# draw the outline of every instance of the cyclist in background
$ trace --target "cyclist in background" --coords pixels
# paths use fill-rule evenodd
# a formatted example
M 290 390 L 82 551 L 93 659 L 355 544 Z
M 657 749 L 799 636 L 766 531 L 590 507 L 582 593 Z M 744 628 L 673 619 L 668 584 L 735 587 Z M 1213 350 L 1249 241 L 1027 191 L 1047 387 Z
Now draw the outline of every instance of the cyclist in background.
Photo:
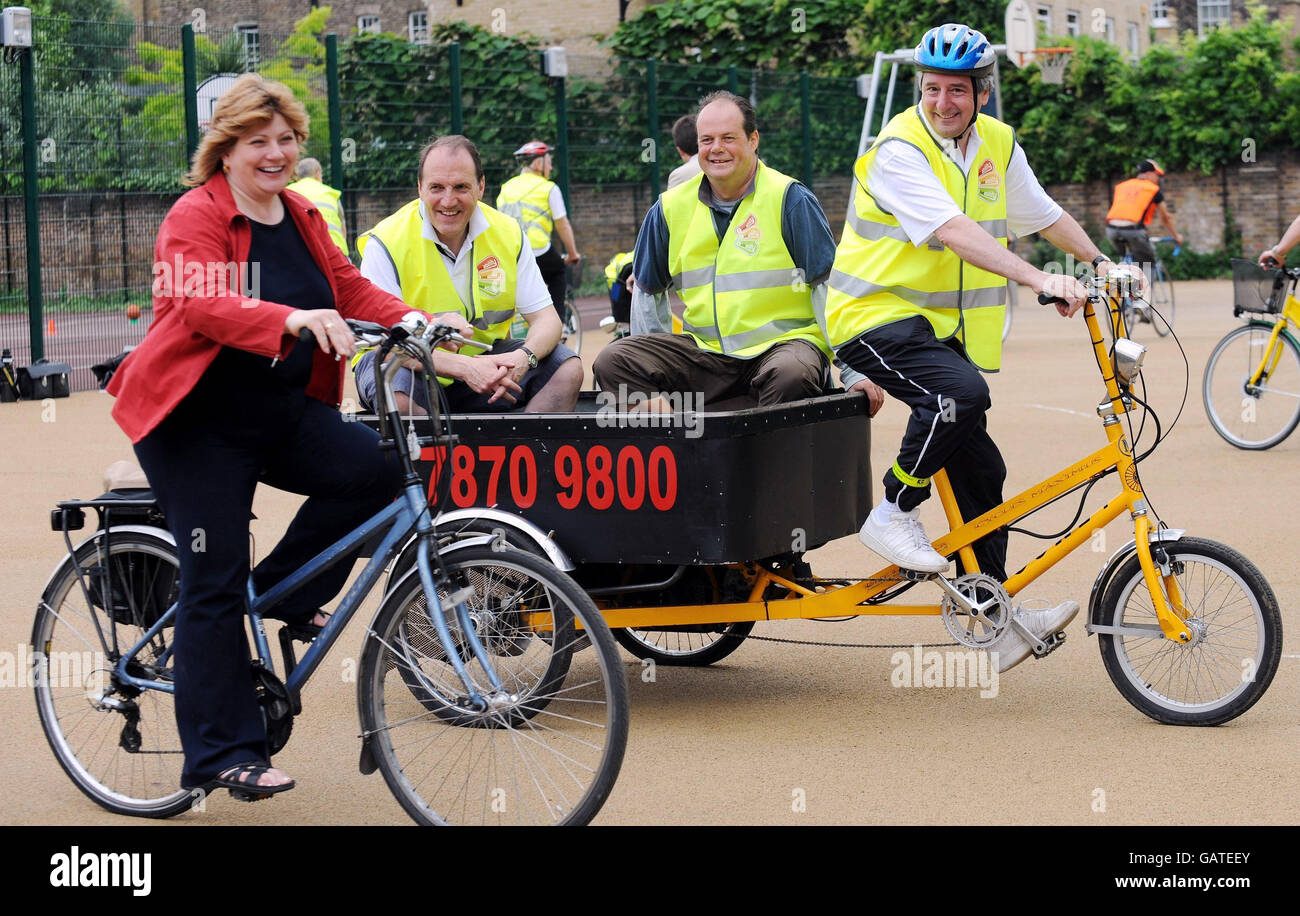
M 1153 159 L 1144 159 L 1138 164 L 1135 177 L 1122 182 L 1115 188 L 1112 204 L 1107 214 L 1107 237 L 1115 247 L 1119 260 L 1129 253 L 1146 275 L 1150 276 L 1155 253 L 1146 228 L 1157 214 L 1178 246 L 1182 246 L 1183 241 L 1164 202 L 1164 196 L 1160 186 L 1160 178 L 1165 173 Z
M 497 198 L 497 209 L 515 218 L 521 225 L 551 297 L 556 312 L 563 322 L 566 291 L 565 264 L 576 264 L 580 258 L 560 188 L 550 178 L 553 168 L 552 152 L 554 148 L 541 141 L 531 141 L 515 151 L 514 156 L 523 164 L 520 173 L 504 184 Z M 567 250 L 563 259 L 552 245 L 552 229 L 558 233 Z
M 1267 268 L 1284 267 L 1288 252 L 1300 242 L 1300 216 L 1297 216 L 1289 226 L 1278 243 L 1274 246 L 1262 252 L 1258 260 L 1259 266 Z

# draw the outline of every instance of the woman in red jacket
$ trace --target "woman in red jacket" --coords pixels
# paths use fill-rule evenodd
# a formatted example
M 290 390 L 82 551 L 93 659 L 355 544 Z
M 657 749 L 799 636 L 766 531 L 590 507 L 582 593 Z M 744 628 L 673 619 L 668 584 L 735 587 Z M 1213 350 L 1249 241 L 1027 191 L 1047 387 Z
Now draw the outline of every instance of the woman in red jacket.
M 387 504 L 401 487 L 397 467 L 368 426 L 344 422 L 338 408 L 347 358 L 355 348 L 344 315 L 392 325 L 410 310 L 401 300 L 371 285 L 331 242 L 323 217 L 307 199 L 286 190 L 308 131 L 306 111 L 285 86 L 247 73 L 219 100 L 185 181 L 193 188 L 173 205 L 159 230 L 154 262 L 154 322 L 142 343 L 116 373 L 108 389 L 117 399 L 112 415 L 132 441 L 179 546 L 181 587 L 174 639 L 175 708 L 184 761 L 180 779 L 183 787 L 225 787 L 263 797 L 293 787 L 293 780 L 270 765 L 265 728 L 254 690 L 243 618 L 250 564 L 249 517 L 257 482 L 308 496 L 284 537 L 252 573 L 255 589 L 263 592 Z M 345 562 L 310 583 L 272 612 L 308 639 L 324 620 L 318 609 L 343 587 L 352 565 Z M 303 327 L 314 332 L 317 347 L 297 342 Z

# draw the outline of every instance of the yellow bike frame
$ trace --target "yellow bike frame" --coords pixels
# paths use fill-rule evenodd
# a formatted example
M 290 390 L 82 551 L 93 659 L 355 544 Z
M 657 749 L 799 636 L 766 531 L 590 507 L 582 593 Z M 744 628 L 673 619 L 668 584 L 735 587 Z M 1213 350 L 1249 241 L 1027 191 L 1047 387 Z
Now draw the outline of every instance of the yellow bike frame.
M 951 530 L 932 543 L 935 550 L 946 557 L 957 553 L 967 574 L 979 571 L 971 545 L 985 535 L 1012 523 L 1114 468 L 1121 484 L 1120 492 L 1103 507 L 1003 583 L 1009 595 L 1015 595 L 1126 510 L 1134 521 L 1137 553 L 1164 637 L 1186 643 L 1192 639 L 1185 621 L 1192 616 L 1184 607 L 1172 568 L 1158 566 L 1151 553 L 1152 522 L 1135 466 L 1132 447 L 1122 430 L 1119 417 L 1127 411 L 1091 300 L 1084 308 L 1084 318 L 1108 397 L 1098 408 L 1108 440 L 1108 445 L 969 522 L 962 519 L 947 474 L 941 470 L 932 477 Z M 829 585 L 810 589 L 753 562 L 740 567 L 753 577 L 748 601 L 740 602 L 654 607 L 619 608 L 609 600 L 597 601 L 609 626 L 656 629 L 669 626 L 860 615 L 940 615 L 940 605 L 901 605 L 872 602 L 881 593 L 905 580 L 898 567 L 892 565 L 863 580 L 847 586 Z M 1106 301 L 1112 330 L 1117 326 L 1119 293 L 1112 293 Z M 782 595 L 775 599 L 765 597 L 773 584 Z M 536 622 L 544 626 L 543 615 Z
M 1289 323 L 1300 326 L 1300 303 L 1293 294 L 1288 294 L 1280 319 L 1274 323 L 1264 355 L 1259 365 L 1251 375 L 1248 384 L 1256 387 L 1263 378 L 1271 375 L 1275 370 L 1283 352 L 1283 348 L 1278 339 Z

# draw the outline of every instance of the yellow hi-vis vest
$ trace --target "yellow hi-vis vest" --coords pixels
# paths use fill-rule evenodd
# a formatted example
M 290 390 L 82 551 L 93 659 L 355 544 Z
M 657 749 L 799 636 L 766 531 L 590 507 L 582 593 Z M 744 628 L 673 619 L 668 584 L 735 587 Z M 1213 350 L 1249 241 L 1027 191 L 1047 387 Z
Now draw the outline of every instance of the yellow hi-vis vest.
M 623 252 L 621 253 L 616 253 L 604 269 L 604 274 L 607 282 L 607 286 L 612 288 L 618 280 L 618 275 L 626 265 L 632 261 L 633 257 L 633 252 Z
M 488 229 L 473 239 L 470 258 L 474 273 L 469 306 L 462 301 L 453 284 L 449 272 L 435 243 L 423 237 L 424 221 L 416 198 L 358 237 L 358 248 L 361 254 L 372 240 L 380 242 L 392 263 L 398 278 L 402 299 L 412 307 L 434 315 L 449 312 L 459 312 L 475 329 L 474 339 L 483 343 L 483 348 L 463 347 L 459 352 L 464 355 L 475 355 L 508 336 L 515 309 L 518 259 L 524 244 L 518 223 L 480 201 L 477 205 L 488 221 Z M 443 385 L 451 384 L 451 379 L 439 378 Z
M 554 225 L 549 202 L 550 189 L 556 185 L 535 172 L 526 171 L 505 182 L 497 198 L 497 208 L 502 212 L 516 219 L 526 235 L 530 246 L 535 251 L 544 251 L 550 244 Z
M 753 190 L 739 202 L 723 238 L 719 240 L 710 208 L 699 199 L 703 173 L 662 194 L 661 207 L 669 234 L 668 259 L 672 282 L 684 302 L 683 329 L 701 349 L 742 358 L 758 356 L 777 343 L 799 339 L 808 341 L 829 356 L 829 349 L 814 312 L 808 282 L 797 269 L 781 235 L 784 197 L 795 180 L 758 162 Z
M 940 341 L 956 336 L 973 364 L 986 372 L 999 369 L 1006 294 L 1006 277 L 967 264 L 933 237 L 921 248 L 914 247 L 895 217 L 881 209 L 866 190 L 867 165 L 886 142 L 908 143 L 921 151 L 943 186 L 966 214 L 1005 246 L 1007 242 L 1006 174 L 1015 143 L 1012 128 L 995 119 L 979 114 L 976 124 L 981 140 L 977 159 L 968 176 L 945 154 L 923 123 L 919 106 L 895 115 L 871 148 L 854 164 L 855 192 L 829 281 L 826 309 L 827 334 L 833 346 L 839 346 L 870 329 L 919 315 L 926 317 Z
M 304 178 L 289 184 L 286 188 L 301 194 L 313 203 L 321 213 L 327 225 L 331 239 L 344 255 L 348 256 L 347 242 L 343 229 L 342 211 L 340 202 L 341 192 L 313 178 Z

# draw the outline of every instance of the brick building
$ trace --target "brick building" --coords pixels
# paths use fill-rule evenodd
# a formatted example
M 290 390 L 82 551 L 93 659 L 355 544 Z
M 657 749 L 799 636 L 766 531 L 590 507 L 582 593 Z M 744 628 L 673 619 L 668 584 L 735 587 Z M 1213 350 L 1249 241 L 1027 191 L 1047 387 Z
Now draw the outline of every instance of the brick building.
M 459 21 L 511 34 L 531 33 L 553 44 L 562 44 L 573 54 L 599 53 L 598 40 L 612 33 L 624 19 L 638 15 L 652 0 L 563 0 L 556 2 L 513 0 L 335 0 L 329 4 L 306 0 L 128 0 L 128 7 L 138 22 L 177 25 L 195 21 L 197 9 L 202 9 L 207 29 L 243 31 L 252 50 L 256 49 L 259 34 L 290 32 L 294 23 L 319 5 L 331 6 L 328 29 L 342 35 L 365 30 L 398 34 L 416 42 L 427 41 L 431 23 Z

